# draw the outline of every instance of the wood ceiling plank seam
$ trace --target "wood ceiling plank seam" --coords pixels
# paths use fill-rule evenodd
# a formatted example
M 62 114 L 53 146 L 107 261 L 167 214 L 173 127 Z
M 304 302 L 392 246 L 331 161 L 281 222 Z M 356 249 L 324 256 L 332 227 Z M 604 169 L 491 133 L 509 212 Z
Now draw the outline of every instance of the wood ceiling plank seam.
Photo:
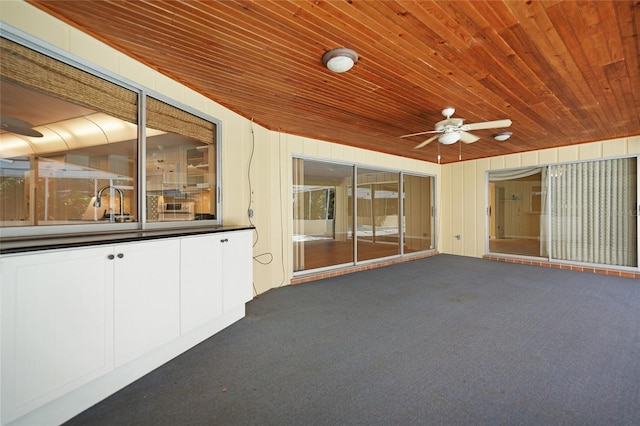
M 360 116 L 345 110 L 336 110 L 338 109 L 329 110 L 329 112 L 325 113 L 326 109 L 321 105 L 315 109 L 317 110 L 315 111 L 324 113 L 323 115 L 315 114 L 311 117 L 305 117 L 304 120 L 305 124 L 311 123 L 314 121 L 319 121 L 325 123 L 330 121 L 330 119 L 336 119 L 345 120 L 350 124 L 345 124 L 343 128 L 352 128 L 362 133 L 362 129 L 367 128 L 381 130 L 387 128 L 386 123 L 383 123 L 379 126 L 375 126 L 376 122 L 372 120 L 362 120 Z M 297 107 L 300 111 L 305 111 L 314 112 L 312 104 L 297 105 L 294 103 L 293 105 Z
M 618 95 L 619 103 L 625 106 L 622 110 L 620 115 L 616 119 L 610 123 L 609 129 L 617 129 L 617 135 L 621 135 L 630 134 L 634 132 L 640 132 L 640 121 L 638 118 L 638 109 L 633 107 L 634 101 L 630 83 L 627 77 L 626 68 L 626 64 L 622 60 L 614 63 L 606 64 L 603 68 L 604 72 L 607 76 L 609 84 Z M 630 106 L 630 108 L 625 107 Z
M 239 52 L 238 54 L 239 56 L 240 62 L 237 63 L 243 63 L 242 59 L 245 58 L 250 58 L 256 55 Z M 276 70 L 271 67 L 267 69 L 275 74 L 273 75 L 279 75 L 280 70 Z M 236 37 L 234 34 L 234 41 L 240 38 L 240 36 Z M 289 69 L 291 69 L 295 70 L 300 67 L 293 67 Z M 285 67 L 286 65 L 287 64 L 283 64 L 280 66 Z M 256 43 L 249 43 L 250 45 Z M 266 61 L 260 61 L 263 63 Z M 246 59 L 244 62 L 246 63 Z
M 518 22 L 516 18 L 504 4 L 504 1 L 472 1 L 473 6 L 477 11 L 478 15 L 481 15 L 491 26 L 496 33 L 497 33 L 510 27 Z
M 512 105 L 516 106 L 524 115 L 528 119 L 532 120 L 534 128 L 537 127 L 536 133 L 538 137 L 552 132 L 552 134 L 562 134 L 563 126 L 550 121 L 548 117 L 538 113 L 532 106 L 522 102 L 514 95 L 509 95 L 508 99 Z M 505 88 L 496 80 L 488 76 L 484 84 L 489 88 L 499 91 Z M 512 120 L 516 119 L 515 123 L 518 124 L 518 119 L 514 117 Z
M 608 85 L 606 76 L 602 69 L 594 66 L 596 64 L 602 64 L 599 53 L 591 51 L 590 46 L 586 49 L 581 39 L 588 39 L 584 35 L 586 29 L 582 27 L 576 27 L 582 18 L 577 8 L 566 8 L 561 4 L 547 10 L 549 18 L 554 24 L 567 49 L 580 71 L 580 75 L 584 78 L 583 91 L 589 98 L 583 100 L 577 108 L 584 110 L 597 105 L 604 100 L 607 106 L 599 109 L 599 114 L 592 118 L 597 120 L 597 126 L 601 128 L 613 120 L 620 112 L 615 98 L 610 91 L 605 89 Z M 571 22 L 571 29 L 562 25 L 561 22 Z
M 320 58 L 318 58 L 318 62 L 320 62 Z M 398 91 L 400 92 L 396 92 L 398 93 L 402 93 L 402 91 Z M 407 99 L 407 101 L 411 101 L 411 99 Z
M 413 39 L 413 35 L 408 35 L 406 40 L 413 40 L 413 44 L 417 44 L 421 42 L 421 41 L 417 39 Z M 451 87 L 451 81 L 447 78 L 446 83 L 442 83 L 443 91 L 447 87 Z M 434 105 L 433 111 L 442 108 L 445 104 L 441 104 L 439 105 Z M 403 15 L 403 18 L 407 19 L 412 17 L 409 15 Z M 435 115 L 434 120 L 439 121 L 440 117 Z M 473 81 L 473 84 L 477 82 L 470 77 L 469 81 Z M 453 99 L 449 99 L 446 103 L 451 103 Z M 466 88 L 462 88 L 461 91 L 466 91 Z M 383 14 L 381 14 L 380 19 L 383 19 Z M 399 26 L 398 31 L 403 30 Z M 460 105 L 459 101 L 456 105 Z M 385 3 L 386 6 L 390 3 Z M 422 23 L 419 24 L 422 25 Z M 410 33 L 412 32 L 407 32 Z M 432 66 L 434 65 L 429 65 Z
M 385 16 L 380 17 L 383 18 Z M 378 4 L 380 3 L 375 3 Z M 458 104 L 460 103 L 459 101 Z M 370 4 L 369 2 L 368 4 Z
M 318 63 L 320 63 L 320 57 L 318 57 Z M 411 99 L 407 99 L 407 101 L 411 101 Z M 397 93 L 402 93 L 401 91 Z M 337 78 L 339 77 L 335 77 L 333 78 Z M 387 83 L 384 84 L 387 85 Z
M 564 68 L 558 61 L 554 59 L 555 48 L 551 39 L 541 28 L 553 28 L 552 23 L 547 21 L 540 24 L 538 15 L 542 13 L 547 16 L 544 10 L 529 14 L 529 6 L 525 7 L 519 4 L 507 3 L 521 20 L 519 25 L 512 27 L 508 37 L 506 32 L 503 37 L 507 38 L 512 45 L 518 44 L 519 51 L 528 53 L 520 55 L 534 72 L 541 76 L 547 76 L 544 83 L 549 89 L 549 93 L 557 100 L 559 113 L 569 104 L 579 105 L 580 101 L 566 102 L 574 97 L 563 87 L 570 83 L 570 78 L 563 78 L 559 72 Z M 561 100 L 560 95 L 564 97 L 565 101 Z M 558 44 L 556 36 L 554 41 Z M 545 55 L 544 51 L 550 53 Z
M 518 78 L 518 75 L 509 72 L 508 66 L 512 63 L 505 58 L 496 58 L 489 56 L 487 51 L 477 44 L 467 52 L 467 57 L 471 58 L 475 61 L 491 61 L 495 65 L 495 70 L 488 70 L 486 76 L 490 76 L 499 81 L 510 92 L 523 102 L 530 104 L 534 103 L 538 100 L 538 96 L 526 86 L 524 78 Z M 495 94 L 500 97 L 498 93 Z
M 598 22 L 596 38 L 601 38 L 604 42 L 606 49 L 609 53 L 611 62 L 616 62 L 625 58 L 621 35 L 618 26 L 618 21 L 615 12 L 615 10 L 610 1 L 592 1 L 600 18 Z
M 108 40 L 101 36 L 102 41 L 122 52 L 134 57 L 144 63 L 149 65 L 148 57 L 160 55 L 158 50 L 170 41 L 163 38 L 163 36 L 168 33 L 166 31 L 155 30 L 151 27 L 140 26 L 142 32 L 138 33 L 131 30 L 132 25 L 125 21 L 116 24 L 117 21 L 110 15 L 105 15 L 105 21 L 111 20 L 111 25 L 107 27 L 100 27 L 99 31 L 109 34 Z M 145 40 L 145 44 L 137 43 L 131 40 L 125 40 L 116 35 L 124 33 L 129 34 L 135 34 L 139 38 Z M 93 33 L 93 30 L 82 25 L 76 25 L 73 19 L 72 24 L 89 33 Z M 96 7 L 91 11 L 94 17 L 102 16 Z M 149 39 L 156 47 L 149 47 Z M 131 13 L 124 18 L 129 19 L 134 15 Z M 144 55 L 139 53 L 140 49 L 144 51 Z M 149 37 L 150 33 L 155 37 Z M 84 4 L 89 2 L 79 2 Z M 154 70 L 158 66 L 153 66 Z M 158 40 L 158 42 L 153 41 Z
M 558 108 L 558 112 L 563 112 L 573 115 L 577 120 L 576 125 L 583 127 L 589 123 L 593 123 L 593 116 L 588 115 L 582 105 L 589 105 L 589 89 L 581 74 L 580 69 L 575 63 L 561 36 L 558 34 L 556 25 L 548 14 L 563 10 L 558 5 L 545 9 L 543 4 L 533 3 L 523 6 L 519 4 L 509 4 L 516 16 L 520 15 L 521 26 L 527 34 L 531 34 L 530 41 L 530 46 L 536 49 L 538 61 L 543 66 L 543 70 L 553 88 L 552 92 L 563 107 Z M 526 11 L 531 11 L 530 16 Z
M 491 57 L 501 57 L 502 53 L 499 49 L 494 52 L 490 51 L 496 46 L 490 43 L 490 36 L 483 35 L 483 30 L 491 27 L 489 23 L 478 13 L 474 2 L 459 2 L 445 3 L 439 2 L 438 5 L 447 5 L 443 9 L 453 20 L 464 28 L 472 28 L 473 30 L 469 32 L 470 41 L 460 52 L 461 57 L 466 58 L 470 51 L 474 51 L 479 54 L 478 50 L 482 49 Z M 476 64 L 492 63 L 495 61 L 486 61 L 481 59 L 477 62 L 464 60 L 463 64 L 469 63 L 475 65 L 470 68 L 475 68 L 476 72 L 468 72 L 469 75 L 475 75 L 476 80 L 480 80 L 493 71 L 479 67 Z M 477 23 L 469 18 L 469 14 L 478 17 L 482 22 Z M 492 102 L 493 106 L 498 102 Z
M 439 5 L 447 5 L 444 9 L 446 13 L 453 18 L 456 23 L 467 33 L 470 40 L 467 45 L 468 48 L 478 43 L 481 43 L 487 39 L 485 33 L 486 29 L 490 28 L 490 26 L 483 16 L 478 14 L 472 2 L 451 1 L 446 1 L 444 2 L 439 2 Z M 469 14 L 475 15 L 475 19 L 470 19 Z
M 318 4 L 314 4 L 303 2 L 291 3 L 293 2 L 274 2 L 275 9 L 272 11 L 280 16 L 285 16 L 297 25 L 311 29 L 316 37 L 319 35 L 325 40 L 318 40 L 318 45 L 323 42 L 326 44 L 320 52 L 320 55 L 330 48 L 337 47 L 346 47 L 359 51 L 358 46 L 352 45 L 354 37 L 349 36 L 351 27 L 346 23 L 338 22 L 329 15 L 325 9 L 324 2 L 318 2 Z M 357 27 L 351 30 L 356 31 Z
M 507 76 L 509 81 L 514 82 L 519 88 L 517 92 L 521 98 L 529 103 L 533 103 L 538 101 L 538 95 L 528 87 L 539 87 L 545 85 L 538 76 L 519 58 L 514 50 L 498 32 L 493 30 L 489 31 L 485 30 L 487 36 L 483 41 L 470 49 L 471 53 L 480 48 L 490 47 L 489 49 L 485 49 L 487 53 L 487 59 L 480 55 L 476 56 L 476 61 L 495 63 L 503 71 L 500 73 L 493 73 L 494 77 L 503 76 Z M 487 4 L 482 2 L 468 2 L 478 14 L 483 14 L 481 9 L 477 8 Z M 493 24 L 486 21 L 489 28 L 493 28 Z M 516 21 L 512 14 L 511 22 Z M 494 10 L 495 5 L 487 9 Z M 507 85 L 507 81 L 502 81 L 503 84 Z
M 339 107 L 333 99 L 341 100 L 343 98 L 335 97 L 335 88 L 328 88 L 325 90 L 316 89 L 313 97 L 309 96 L 308 99 L 318 102 L 322 101 L 326 105 L 335 108 Z M 281 91 L 289 90 L 288 83 L 279 84 L 272 83 L 271 85 L 275 93 Z M 255 79 L 251 76 L 243 76 L 243 82 L 250 87 L 252 82 L 259 83 L 259 76 Z M 360 111 L 364 114 L 370 111 L 369 106 L 365 105 L 356 109 Z M 317 100 L 314 98 L 320 98 Z
M 401 14 L 402 20 L 397 20 L 404 25 L 398 24 L 398 31 L 406 31 L 406 44 L 423 46 L 422 51 L 426 51 L 427 55 L 423 56 L 416 55 L 424 64 L 439 74 L 445 76 L 449 73 L 462 77 L 460 85 L 464 87 L 477 79 L 478 69 L 469 65 L 464 60 L 464 53 L 468 46 L 468 42 L 455 43 L 449 39 L 443 38 L 440 33 L 423 23 L 427 18 L 421 19 L 419 13 L 426 13 L 415 4 L 407 4 L 406 12 L 397 12 L 393 7 L 395 3 L 375 2 Z M 381 7 L 376 9 L 382 20 L 385 15 L 385 9 Z M 433 40 L 435 47 L 430 46 L 423 40 Z M 434 10 L 429 12 L 435 14 Z M 438 16 L 443 15 L 442 11 Z M 409 29 L 405 28 L 408 24 Z
M 33 5 L 40 8 L 44 11 L 91 36 L 122 53 L 135 59 L 153 69 L 157 69 L 154 62 L 148 60 L 157 53 L 145 44 L 128 41 L 124 43 L 123 39 L 113 39 L 114 26 L 107 28 L 100 27 L 96 31 L 96 27 L 89 27 L 87 22 L 81 13 L 77 19 L 71 12 L 69 16 L 64 14 L 57 9 L 53 9 L 47 4 L 38 3 Z M 96 16 L 96 10 L 92 10 L 87 15 L 92 16 Z M 127 33 L 131 33 L 130 26 L 122 30 Z M 74 13 L 79 11 L 74 8 Z M 84 4 L 89 2 L 78 2 Z M 78 21 L 84 22 L 81 25 Z
M 526 55 L 521 54 L 519 57 L 531 70 L 535 74 L 541 76 L 548 76 L 552 72 L 544 60 L 538 60 L 541 54 L 524 33 L 523 27 L 519 24 L 503 33 L 503 37 L 510 44 L 520 51 L 525 52 L 532 52 Z M 548 91 L 548 95 L 541 94 L 538 104 L 545 100 L 552 103 L 554 114 L 546 116 L 540 121 L 535 122 L 551 128 L 555 126 L 546 123 L 551 120 L 559 120 L 563 122 L 565 126 L 579 126 L 579 119 L 569 114 L 562 103 L 554 94 L 557 89 L 557 81 L 549 78 L 540 81 Z
M 199 54 L 203 54 L 202 47 L 213 43 L 214 52 L 216 43 L 222 48 L 232 46 L 241 51 L 251 51 L 255 50 L 260 51 L 266 51 L 274 42 L 264 37 L 258 37 L 255 32 L 248 31 L 236 25 L 231 25 L 228 20 L 217 16 L 207 14 L 203 11 L 197 14 L 189 9 L 175 9 L 176 15 L 174 19 L 177 25 L 174 30 L 179 35 L 181 40 L 191 40 L 190 44 L 194 46 L 194 50 L 199 52 Z M 187 26 L 183 31 L 180 26 Z M 190 5 L 185 3 L 184 8 Z M 192 43 L 197 40 L 199 44 Z
M 358 31 L 365 38 L 365 42 L 361 43 L 366 47 L 357 49 L 361 57 L 367 58 L 366 52 L 368 46 L 376 46 L 384 51 L 388 56 L 384 58 L 376 57 L 372 56 L 372 60 L 379 66 L 383 68 L 382 70 L 387 81 L 397 80 L 402 81 L 409 70 L 414 69 L 415 65 L 408 65 L 408 62 L 398 53 L 398 49 L 379 42 L 380 38 L 377 31 L 365 27 L 361 24 Z M 390 67 L 384 64 L 394 64 L 394 68 Z M 336 17 L 335 20 L 341 20 L 343 17 Z M 411 103 L 411 98 L 406 100 Z
M 630 93 L 633 98 L 633 104 L 627 103 L 627 109 L 635 111 L 633 114 L 636 118 L 636 129 L 640 124 L 640 38 L 638 35 L 640 28 L 640 8 L 630 2 L 620 2 L 614 1 L 613 4 L 617 18 L 617 24 L 624 53 L 626 69 L 626 73 L 630 87 Z M 640 134 L 640 130 L 636 130 L 631 134 Z
M 254 29 L 261 28 L 261 22 L 246 14 L 246 8 L 244 13 L 229 8 L 229 5 L 236 4 L 231 2 L 202 2 L 197 4 L 197 10 L 195 4 L 189 3 L 184 3 L 184 7 L 180 9 L 180 19 L 187 19 L 189 16 L 189 21 L 202 27 L 203 31 L 207 33 L 214 31 L 218 28 L 224 28 L 224 32 L 232 34 L 237 44 L 244 43 L 248 46 L 252 46 L 259 50 L 268 50 L 274 43 L 272 31 L 266 34 L 262 34 Z M 243 22 L 243 25 L 237 24 L 237 22 Z
M 347 119 L 350 124 L 351 125 L 361 126 L 357 123 L 362 117 L 362 115 L 353 113 L 350 110 L 334 108 L 328 109 L 333 114 L 337 115 L 338 114 L 342 116 Z M 388 128 L 389 123 L 385 121 L 379 121 L 375 119 L 367 117 L 367 123 L 362 124 L 363 127 L 367 126 L 373 128 L 379 128 L 381 129 Z M 317 106 L 316 111 L 320 113 L 324 113 L 327 111 L 326 104 L 321 102 L 315 103 L 308 102 L 308 100 L 302 100 L 306 102 L 299 103 L 301 109 L 309 107 Z M 372 124 L 378 124 L 378 122 L 382 126 L 372 126 Z M 295 106 L 296 98 L 293 101 Z
M 295 25 L 295 27 L 280 24 L 277 20 L 273 19 L 273 15 L 268 13 L 268 9 L 262 6 L 258 7 L 247 8 L 256 15 L 251 18 L 252 28 L 260 29 L 260 32 L 256 31 L 256 35 L 267 34 L 269 39 L 272 43 L 269 50 L 275 50 L 272 46 L 279 46 L 278 52 L 280 56 L 295 58 L 305 57 L 309 59 L 321 63 L 320 57 L 314 52 L 319 50 L 317 46 L 319 42 L 313 37 L 307 34 L 307 29 L 303 26 Z M 225 2 L 224 7 L 234 10 L 231 6 L 239 4 L 237 3 Z M 291 48 L 292 42 L 296 46 L 295 50 Z M 300 46 L 308 46 L 304 49 L 300 49 Z M 292 32 L 293 27 L 297 30 Z M 229 17 L 230 21 L 234 18 Z
M 410 3 L 405 5 L 408 12 L 424 25 L 425 22 L 429 22 L 429 29 L 435 33 L 444 41 L 444 45 L 448 46 L 455 51 L 461 53 L 473 42 L 473 35 L 469 34 L 463 26 L 451 16 L 450 11 L 453 9 L 450 2 L 442 1 L 430 1 L 426 2 Z
M 566 102 L 559 98 L 560 95 L 571 100 L 573 97 L 570 93 L 565 95 L 564 83 L 563 78 L 558 74 L 553 66 L 547 61 L 546 57 L 536 44 L 533 43 L 532 38 L 521 24 L 517 24 L 508 31 L 503 33 L 503 37 L 513 46 L 518 45 L 518 50 L 529 53 L 519 55 L 522 59 L 531 69 L 536 74 L 541 76 L 542 80 L 549 91 L 549 95 L 545 97 L 548 102 L 552 102 L 555 106 L 556 116 L 566 121 L 566 125 L 574 127 L 584 127 L 581 123 L 581 118 L 587 118 L 579 111 L 574 112 L 579 114 L 577 115 L 570 111 Z M 579 105 L 581 103 L 574 100 L 572 104 Z
M 399 82 L 397 81 L 402 81 L 404 80 L 400 77 L 399 75 L 397 79 L 389 80 L 386 81 L 392 81 Z M 415 98 L 409 98 L 405 100 L 407 101 L 405 102 L 415 102 Z M 386 69 L 387 73 L 385 74 L 392 74 L 393 72 L 393 70 Z M 396 93 L 402 93 L 402 91 L 398 92 Z M 412 85 L 414 84 L 412 83 L 411 83 Z M 393 52 L 395 52 L 394 50 Z M 388 85 L 387 83 L 386 85 Z
M 174 39 L 171 35 L 175 32 L 183 35 L 177 41 L 182 48 L 191 44 L 192 33 L 184 31 L 176 24 L 176 14 L 167 12 L 166 8 L 156 7 L 162 2 L 129 2 L 115 8 L 108 6 L 114 3 L 100 2 L 100 3 L 82 1 L 73 3 L 74 9 L 69 9 L 69 13 L 78 14 L 78 4 L 82 5 L 92 20 L 80 25 L 87 25 L 92 22 L 101 27 L 101 31 L 106 33 L 115 38 L 121 39 L 120 34 L 135 34 L 148 43 L 153 43 L 155 48 L 162 50 L 166 43 Z M 170 17 L 161 12 L 170 13 Z M 133 31 L 136 27 L 140 31 Z
M 375 28 L 366 27 L 370 30 L 368 34 L 374 45 L 378 45 L 378 49 L 383 49 L 390 55 L 389 58 L 393 60 L 396 64 L 401 63 L 405 60 L 405 54 L 411 57 L 415 57 L 415 50 L 413 47 L 411 50 L 407 49 L 407 45 L 411 46 L 421 44 L 421 40 L 414 39 L 412 35 L 408 33 L 404 44 L 396 43 L 392 46 L 390 46 L 377 40 L 376 41 L 378 32 Z M 440 84 L 437 80 L 430 77 L 430 73 L 425 73 L 423 68 L 418 66 L 415 61 L 410 62 L 410 68 L 415 72 L 422 72 L 423 78 L 436 86 Z M 430 72 L 438 73 L 438 67 L 426 61 L 422 61 L 422 63 L 428 66 Z M 370 3 L 366 3 L 367 5 L 378 4 L 377 2 L 372 2 Z M 346 19 L 338 15 L 337 19 Z M 362 22 L 364 19 L 358 19 L 358 22 Z M 402 28 L 397 28 L 398 31 L 402 31 Z M 368 22 L 379 22 L 378 20 Z M 442 61 L 443 66 L 447 64 Z M 469 77 L 470 82 L 474 80 Z M 363 3 L 353 3 L 359 5 Z M 399 78 L 403 78 L 402 74 Z M 443 89 L 445 89 L 443 84 Z

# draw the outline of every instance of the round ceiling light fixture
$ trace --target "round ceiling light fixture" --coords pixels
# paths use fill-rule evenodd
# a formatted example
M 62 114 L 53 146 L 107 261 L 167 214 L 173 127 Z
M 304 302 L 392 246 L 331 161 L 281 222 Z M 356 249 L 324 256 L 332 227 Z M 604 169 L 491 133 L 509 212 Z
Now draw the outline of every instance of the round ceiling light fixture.
M 513 132 L 504 131 L 503 132 L 499 132 L 492 135 L 495 140 L 500 141 L 500 142 L 505 141 L 511 137 L 512 133 Z
M 323 64 L 330 70 L 337 73 L 342 73 L 351 69 L 358 60 L 358 56 L 356 52 L 350 49 L 344 48 L 338 48 L 327 51 L 322 58 Z
M 449 132 L 442 134 L 438 139 L 439 142 L 443 144 L 448 145 L 453 144 L 460 140 L 461 136 L 462 135 L 458 132 Z

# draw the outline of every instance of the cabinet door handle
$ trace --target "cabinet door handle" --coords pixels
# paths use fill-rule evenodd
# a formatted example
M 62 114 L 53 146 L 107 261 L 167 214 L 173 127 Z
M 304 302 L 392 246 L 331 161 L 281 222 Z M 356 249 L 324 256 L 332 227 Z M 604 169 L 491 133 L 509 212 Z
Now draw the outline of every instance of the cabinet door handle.
M 118 253 L 117 256 L 118 258 L 122 259 L 124 256 L 124 254 L 122 253 Z
M 223 243 L 228 242 L 228 240 L 226 237 L 225 239 L 221 239 L 220 242 Z
M 106 257 L 110 260 L 112 260 L 116 257 L 112 254 L 110 254 Z

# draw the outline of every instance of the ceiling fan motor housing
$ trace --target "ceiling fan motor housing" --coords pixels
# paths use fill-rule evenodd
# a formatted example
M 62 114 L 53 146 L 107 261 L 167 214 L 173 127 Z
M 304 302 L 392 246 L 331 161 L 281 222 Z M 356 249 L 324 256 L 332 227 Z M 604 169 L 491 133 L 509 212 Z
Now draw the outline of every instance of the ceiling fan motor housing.
M 450 119 L 443 120 L 435 124 L 435 130 L 437 131 L 444 132 L 442 131 L 460 130 L 460 127 L 463 125 L 464 119 L 460 118 L 448 118 Z

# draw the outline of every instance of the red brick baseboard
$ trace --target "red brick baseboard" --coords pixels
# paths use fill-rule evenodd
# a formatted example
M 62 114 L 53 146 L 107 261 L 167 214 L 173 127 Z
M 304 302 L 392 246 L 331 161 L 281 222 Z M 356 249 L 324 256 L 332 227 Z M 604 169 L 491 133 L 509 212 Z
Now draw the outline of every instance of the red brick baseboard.
M 624 277 L 629 278 L 640 279 L 640 272 L 624 271 L 605 268 L 587 267 L 553 262 L 532 260 L 504 256 L 486 255 L 482 258 L 490 260 L 511 263 L 530 265 L 537 266 L 560 269 L 607 275 Z
M 438 254 L 438 252 L 434 251 L 402 257 L 376 262 L 369 263 L 361 265 L 350 266 L 342 268 L 319 272 L 296 276 L 291 280 L 291 284 L 294 285 L 336 276 L 343 275 L 366 270 L 374 269 L 400 263 L 434 256 Z

